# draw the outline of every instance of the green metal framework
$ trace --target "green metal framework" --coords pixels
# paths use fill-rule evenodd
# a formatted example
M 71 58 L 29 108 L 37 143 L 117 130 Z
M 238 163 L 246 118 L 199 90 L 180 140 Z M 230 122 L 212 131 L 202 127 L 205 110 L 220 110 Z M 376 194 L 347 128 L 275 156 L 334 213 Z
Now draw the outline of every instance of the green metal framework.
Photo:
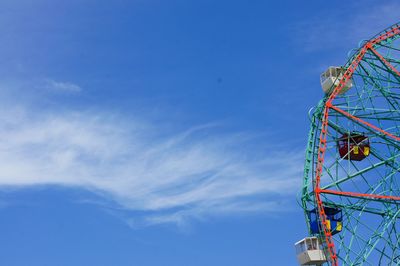
M 319 210 L 320 230 L 317 236 L 323 240 L 329 265 L 400 265 L 400 139 L 400 24 L 395 24 L 365 42 L 354 53 L 344 67 L 346 71 L 343 78 L 333 92 L 322 99 L 310 115 L 311 125 L 306 153 L 301 200 L 310 234 L 311 234 L 310 223 L 307 212 L 313 209 Z M 370 155 L 359 162 L 343 158 L 338 153 L 338 139 L 346 133 L 350 134 L 354 132 L 360 132 L 369 138 L 370 144 Z M 339 208 L 343 210 L 343 230 L 333 236 L 327 227 L 324 206 Z M 339 94 L 350 78 L 354 86 L 347 92 Z

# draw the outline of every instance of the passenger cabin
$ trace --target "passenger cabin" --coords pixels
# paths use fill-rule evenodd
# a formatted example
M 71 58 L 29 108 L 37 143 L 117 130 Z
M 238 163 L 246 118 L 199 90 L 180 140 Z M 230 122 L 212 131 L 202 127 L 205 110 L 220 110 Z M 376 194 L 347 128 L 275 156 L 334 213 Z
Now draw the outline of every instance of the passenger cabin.
M 338 139 L 337 143 L 340 157 L 344 159 L 356 161 L 360 161 L 366 158 L 370 153 L 370 145 L 368 137 L 362 134 L 358 133 L 353 133 L 349 134 L 345 133 Z
M 340 81 L 343 77 L 345 72 L 345 68 L 341 67 L 330 66 L 326 71 L 322 73 L 320 77 L 321 85 L 325 94 L 330 94 L 334 89 L 336 87 L 339 85 Z M 353 83 L 351 79 L 349 79 L 345 85 L 339 93 L 340 94 L 342 94 L 349 90 L 353 85 Z
M 323 250 L 322 251 L 320 240 L 316 237 L 307 237 L 295 243 L 295 246 L 297 259 L 300 265 L 321 265 L 327 261 L 326 257 Z
M 324 207 L 325 214 L 327 219 L 327 229 L 332 233 L 330 234 L 334 235 L 342 231 L 342 221 L 343 219 L 342 214 L 342 210 L 339 208 L 328 207 Z M 312 209 L 314 210 L 308 211 L 308 216 L 310 223 L 310 229 L 312 234 L 320 234 L 322 228 L 320 223 L 320 219 L 316 208 Z

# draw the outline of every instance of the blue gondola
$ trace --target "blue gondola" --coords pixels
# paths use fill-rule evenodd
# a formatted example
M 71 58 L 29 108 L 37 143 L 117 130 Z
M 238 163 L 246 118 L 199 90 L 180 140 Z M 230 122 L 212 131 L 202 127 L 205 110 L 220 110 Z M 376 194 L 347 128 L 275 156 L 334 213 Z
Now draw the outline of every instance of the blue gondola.
M 334 235 L 342 231 L 342 219 L 343 221 L 342 211 L 340 208 L 324 207 L 324 210 L 327 217 L 327 229 L 330 230 L 332 235 Z M 321 226 L 319 217 L 317 213 L 317 209 L 316 208 L 308 212 L 308 217 L 310 221 L 310 225 L 311 233 L 314 234 L 319 234 Z

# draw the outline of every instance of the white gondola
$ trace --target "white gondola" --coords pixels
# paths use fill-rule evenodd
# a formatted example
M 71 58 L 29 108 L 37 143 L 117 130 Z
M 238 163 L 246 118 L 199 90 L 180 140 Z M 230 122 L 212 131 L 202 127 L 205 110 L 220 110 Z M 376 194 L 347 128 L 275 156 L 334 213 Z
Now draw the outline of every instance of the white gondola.
M 340 81 L 343 77 L 345 70 L 343 67 L 339 67 L 331 66 L 326 71 L 322 73 L 320 79 L 322 88 L 325 93 L 325 94 L 329 94 L 332 92 L 335 87 L 339 85 Z M 343 88 L 338 94 L 342 94 L 349 90 L 353 85 L 353 83 L 351 79 L 349 79 Z
M 326 257 L 323 250 L 321 248 L 321 244 L 318 238 L 316 237 L 307 237 L 295 243 L 295 246 L 297 258 L 297 259 L 300 265 L 321 265 L 327 261 Z

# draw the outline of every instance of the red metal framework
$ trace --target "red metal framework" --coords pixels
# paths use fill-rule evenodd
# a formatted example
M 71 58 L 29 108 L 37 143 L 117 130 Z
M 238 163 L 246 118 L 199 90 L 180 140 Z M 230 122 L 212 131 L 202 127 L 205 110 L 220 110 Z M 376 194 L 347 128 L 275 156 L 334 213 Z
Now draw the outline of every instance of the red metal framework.
M 384 198 L 397 201 L 400 197 L 384 196 L 380 195 L 355 193 L 321 189 L 321 178 L 323 169 L 325 153 L 327 146 L 327 137 L 329 112 L 331 109 L 344 115 L 351 119 L 368 127 L 395 140 L 400 142 L 400 137 L 392 134 L 360 118 L 356 117 L 334 105 L 332 103 L 336 96 L 340 93 L 352 76 L 367 52 L 370 51 L 376 55 L 383 63 L 397 75 L 400 77 L 400 72 L 381 55 L 374 49 L 374 46 L 385 41 L 386 40 L 400 34 L 400 26 L 397 26 L 385 32 L 364 44 L 349 66 L 346 70 L 338 86 L 336 86 L 332 93 L 326 101 L 323 112 L 321 130 L 319 141 L 317 163 L 315 174 L 315 185 L 314 189 L 315 197 L 317 203 L 319 216 L 321 222 L 321 226 L 324 233 L 327 249 L 332 265 L 338 266 L 338 259 L 332 234 L 328 228 L 328 224 L 327 217 L 324 210 L 324 206 L 321 197 L 321 193 L 362 197 L 377 199 Z

